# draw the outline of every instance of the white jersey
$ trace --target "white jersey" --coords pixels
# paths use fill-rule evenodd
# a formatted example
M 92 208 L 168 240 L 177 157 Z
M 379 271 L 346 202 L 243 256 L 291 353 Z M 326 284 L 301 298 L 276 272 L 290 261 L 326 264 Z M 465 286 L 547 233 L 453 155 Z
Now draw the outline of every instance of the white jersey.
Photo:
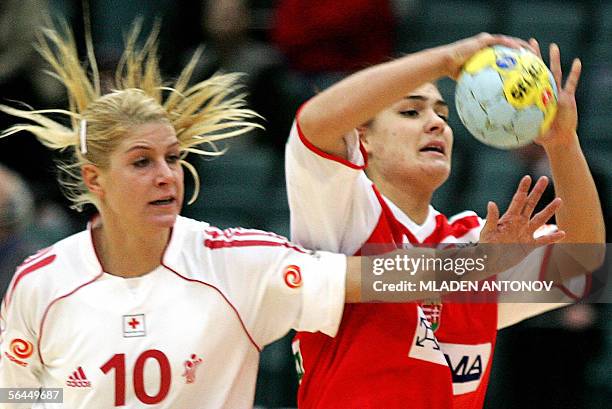
M 135 278 L 123 278 L 103 272 L 93 246 L 90 230 L 74 235 L 33 256 L 18 268 L 3 303 L 0 319 L 0 387 L 20 388 L 29 387 L 63 388 L 63 405 L 37 404 L 33 407 L 96 408 L 129 407 L 182 408 L 252 408 L 260 350 L 266 345 L 282 337 L 292 328 L 304 331 L 319 331 L 335 336 L 343 310 L 346 262 L 345 256 L 321 252 L 309 252 L 272 233 L 242 229 L 219 230 L 205 223 L 178 217 L 160 266 L 148 274 Z

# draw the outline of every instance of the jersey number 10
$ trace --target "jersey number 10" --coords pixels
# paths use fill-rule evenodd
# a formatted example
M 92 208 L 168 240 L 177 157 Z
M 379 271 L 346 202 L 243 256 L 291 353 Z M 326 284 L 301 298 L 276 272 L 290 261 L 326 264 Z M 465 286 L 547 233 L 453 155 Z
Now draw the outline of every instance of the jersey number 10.
M 133 369 L 133 383 L 135 394 L 139 401 L 145 404 L 155 404 L 161 402 L 167 395 L 170 389 L 171 371 L 169 360 L 162 351 L 154 350 L 147 350 L 138 356 Z M 126 389 L 125 386 L 126 373 L 125 362 L 125 354 L 116 354 L 102 366 L 100 368 L 105 374 L 114 369 L 115 371 L 115 402 L 114 406 L 124 406 Z M 154 395 L 149 395 L 145 389 L 144 380 L 144 365 L 148 359 L 153 359 L 157 361 L 160 369 L 160 384 L 159 391 Z

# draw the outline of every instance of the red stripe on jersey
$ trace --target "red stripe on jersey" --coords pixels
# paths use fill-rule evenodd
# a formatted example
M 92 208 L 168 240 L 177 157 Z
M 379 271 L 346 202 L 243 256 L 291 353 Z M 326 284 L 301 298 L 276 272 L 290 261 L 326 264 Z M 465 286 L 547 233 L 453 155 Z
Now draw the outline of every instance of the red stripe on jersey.
M 18 272 L 15 278 L 9 294 L 6 298 L 5 305 L 8 305 L 18 283 L 27 275 L 31 273 L 52 263 L 56 259 L 56 255 L 51 255 L 47 257 L 32 264 L 20 271 L 18 266 Z
M 590 291 L 592 283 L 592 279 L 591 274 L 587 274 L 585 278 L 585 289 L 583 295 L 579 296 L 574 294 L 566 287 L 562 284 L 555 283 L 554 286 L 563 292 L 567 296 L 576 301 L 580 301 L 580 299 L 585 297 Z M 546 277 L 546 274 L 551 255 L 552 255 L 553 245 L 547 245 L 540 269 L 538 280 L 540 281 L 544 281 Z
M 36 260 L 41 258 L 48 253 L 53 249 L 53 246 L 49 246 L 38 251 L 33 255 L 32 255 L 25 259 L 23 263 L 18 267 L 20 267 L 26 264 L 28 264 Z
M 471 215 L 460 218 L 449 223 L 446 217 L 442 214 L 438 214 L 436 217 L 436 227 L 433 233 L 423 241 L 423 243 L 432 244 L 439 244 L 447 237 L 452 236 L 456 238 L 460 238 L 475 228 L 480 227 L 480 219 L 475 215 Z
M 563 292 L 566 296 L 570 298 L 575 302 L 576 302 L 580 301 L 580 297 L 572 293 L 568 288 L 561 284 L 554 284 L 555 288 L 556 287 Z
M 230 238 L 234 236 L 240 237 L 249 236 L 259 236 L 272 237 L 287 241 L 287 238 L 280 235 L 272 232 L 268 232 L 254 229 L 230 228 L 224 230 L 214 227 L 210 227 L 212 228 L 205 229 L 205 233 L 215 238 L 223 237 Z
M 359 148 L 362 155 L 364 159 L 364 165 L 357 165 L 351 162 L 346 159 L 330 154 L 320 149 L 310 142 L 307 138 L 303 133 L 300 126 L 299 121 L 299 115 L 301 111 L 305 105 L 308 101 L 297 110 L 296 116 L 296 126 L 300 140 L 306 147 L 314 153 L 322 157 L 339 163 L 356 170 L 364 170 L 367 166 L 367 153 L 363 145 L 359 139 Z
M 576 295 L 563 284 L 554 284 L 554 286 L 558 288 L 567 296 L 571 298 L 574 302 L 578 302 L 585 298 L 590 292 L 592 284 L 592 274 L 585 274 L 585 288 L 583 292 L 582 296 Z
M 57 302 L 72 295 L 82 288 L 94 282 L 104 274 L 103 270 L 91 280 L 80 285 L 69 292 L 61 296 L 56 298 L 49 303 L 45 309 L 39 328 L 39 334 L 37 344 L 38 353 L 40 361 L 44 365 L 45 363 L 42 356 L 40 346 L 42 342 L 43 334 L 44 323 L 46 319 L 48 313 L 51 307 Z
M 261 240 L 225 240 L 211 239 L 207 239 L 203 242 L 205 246 L 213 250 L 226 248 L 241 247 L 285 247 L 303 254 L 308 252 L 299 247 L 288 242 L 276 242 Z
M 543 281 L 545 278 L 547 268 L 552 251 L 553 246 L 552 245 L 548 245 L 545 250 L 540 269 L 538 279 L 539 281 Z
M 161 263 L 164 267 L 171 271 L 179 277 L 189 282 L 196 282 L 211 288 L 219 293 L 220 295 L 235 313 L 240 323 L 240 324 L 251 343 L 256 348 L 259 353 L 262 349 L 255 341 L 248 330 L 238 310 L 220 289 L 213 285 L 199 280 L 189 278 L 179 273 L 175 270 L 165 264 Z

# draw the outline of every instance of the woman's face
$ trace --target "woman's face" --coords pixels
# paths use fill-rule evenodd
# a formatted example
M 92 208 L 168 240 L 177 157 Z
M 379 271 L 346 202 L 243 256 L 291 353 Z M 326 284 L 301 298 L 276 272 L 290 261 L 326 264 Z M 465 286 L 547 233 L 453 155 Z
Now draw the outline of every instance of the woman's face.
M 424 183 L 434 189 L 440 186 L 448 177 L 450 170 L 453 139 L 452 131 L 447 122 L 449 110 L 435 85 L 428 83 L 420 87 L 376 116 L 363 134 L 363 140 L 370 159 L 369 169 L 388 182 L 404 184 L 408 181 L 413 182 Z
M 107 214 L 124 224 L 135 227 L 172 227 L 182 207 L 184 191 L 183 171 L 180 162 L 179 143 L 173 127 L 165 123 L 156 122 L 134 126 L 111 155 L 108 169 L 100 171 L 100 198 Z

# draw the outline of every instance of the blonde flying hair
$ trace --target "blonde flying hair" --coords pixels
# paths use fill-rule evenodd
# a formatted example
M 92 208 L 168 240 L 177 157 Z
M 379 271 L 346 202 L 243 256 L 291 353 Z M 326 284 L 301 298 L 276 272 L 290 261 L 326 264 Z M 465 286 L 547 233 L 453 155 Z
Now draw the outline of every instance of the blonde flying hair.
M 15 125 L 0 133 L 0 138 L 24 131 L 34 134 L 42 144 L 54 150 L 68 151 L 70 158 L 59 164 L 59 181 L 65 195 L 72 203 L 72 207 L 80 211 L 87 202 L 96 205 L 96 197 L 89 192 L 81 177 L 81 167 L 86 164 L 94 164 L 102 168 L 108 167 L 109 156 L 130 127 L 150 122 L 165 122 L 174 127 L 182 153 L 181 164 L 187 168 L 195 179 L 195 189 L 189 203 L 193 203 L 199 194 L 199 177 L 195 168 L 183 159 L 189 153 L 213 156 L 225 153 L 216 148 L 214 142 L 242 134 L 261 126 L 251 121 L 257 114 L 245 106 L 245 94 L 238 92 L 240 74 L 217 74 L 206 80 L 189 86 L 189 80 L 202 53 L 201 49 L 196 52 L 171 87 L 162 82 L 157 55 L 158 26 L 151 32 L 141 49 L 136 46 L 141 24 L 136 23 L 128 36 L 124 52 L 116 68 L 113 92 L 102 95 L 100 79 L 90 34 L 86 34 L 88 68 L 80 62 L 73 34 L 64 23 L 61 32 L 55 28 L 43 30 L 39 36 L 38 50 L 51 67 L 50 75 L 59 80 L 67 89 L 69 109 L 26 110 L 0 105 L 0 110 L 10 115 L 28 120 L 33 123 Z M 57 114 L 69 116 L 71 127 L 66 126 L 51 118 Z M 201 144 L 208 144 L 210 150 L 201 149 Z

